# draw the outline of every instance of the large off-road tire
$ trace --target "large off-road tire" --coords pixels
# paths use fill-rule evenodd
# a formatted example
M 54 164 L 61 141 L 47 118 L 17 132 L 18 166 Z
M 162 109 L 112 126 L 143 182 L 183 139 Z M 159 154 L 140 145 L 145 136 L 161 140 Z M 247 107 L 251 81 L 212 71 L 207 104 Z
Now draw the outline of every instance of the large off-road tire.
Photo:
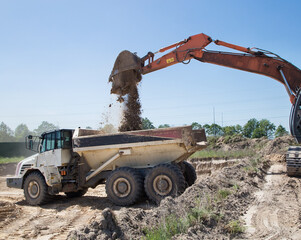
M 84 188 L 86 189 L 79 190 L 75 192 L 65 192 L 66 196 L 69 198 L 81 197 L 81 196 L 85 195 L 88 190 L 88 188 Z
M 183 170 L 184 170 L 183 173 L 185 180 L 188 186 L 188 187 L 193 185 L 195 182 L 197 178 L 197 175 L 194 167 L 189 163 L 185 161 L 182 162 Z
M 41 205 L 45 203 L 50 199 L 50 195 L 48 193 L 48 187 L 43 176 L 38 172 L 31 172 L 26 178 L 24 182 L 24 193 L 27 203 L 31 205 Z
M 106 192 L 108 197 L 110 201 L 117 205 L 125 206 L 131 205 L 135 203 L 140 199 L 143 194 L 143 178 L 141 174 L 136 170 L 132 168 L 126 167 L 122 167 L 113 171 L 106 181 Z
M 185 179 L 181 170 L 177 165 L 169 164 L 159 164 L 151 169 L 147 174 L 144 183 L 145 192 L 150 200 L 156 203 L 158 203 L 164 198 L 168 196 L 172 196 L 173 197 L 179 195 L 184 192 L 185 188 Z

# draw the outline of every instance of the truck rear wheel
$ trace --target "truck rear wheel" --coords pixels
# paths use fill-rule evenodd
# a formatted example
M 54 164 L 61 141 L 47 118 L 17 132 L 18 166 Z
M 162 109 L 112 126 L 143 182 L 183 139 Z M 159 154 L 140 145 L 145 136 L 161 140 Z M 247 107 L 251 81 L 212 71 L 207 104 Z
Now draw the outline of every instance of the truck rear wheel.
M 69 198 L 81 197 L 81 196 L 85 195 L 88 190 L 88 188 L 84 188 L 86 189 L 79 190 L 75 192 L 65 192 L 66 196 Z
M 45 203 L 49 200 L 50 196 L 48 193 L 48 187 L 43 176 L 38 172 L 31 172 L 26 178 L 24 182 L 24 193 L 27 203 L 31 205 L 41 205 Z
M 185 179 L 188 186 L 192 186 L 195 182 L 197 178 L 197 175 L 194 167 L 189 163 L 185 161 L 182 162 L 183 170 L 184 170 L 183 173 Z
M 145 191 L 150 200 L 154 201 L 154 202 L 158 203 L 164 198 L 168 196 L 172 196 L 173 197 L 179 195 L 184 192 L 185 188 L 185 179 L 179 167 L 175 165 L 169 164 L 159 164 L 153 168 L 147 173 L 144 184 Z
M 138 201 L 141 196 L 142 196 L 143 192 L 143 178 L 139 172 L 132 168 L 126 167 L 122 167 L 113 171 L 109 177 L 106 182 L 106 192 L 108 197 L 114 204 L 122 206 L 126 206 L 131 205 Z

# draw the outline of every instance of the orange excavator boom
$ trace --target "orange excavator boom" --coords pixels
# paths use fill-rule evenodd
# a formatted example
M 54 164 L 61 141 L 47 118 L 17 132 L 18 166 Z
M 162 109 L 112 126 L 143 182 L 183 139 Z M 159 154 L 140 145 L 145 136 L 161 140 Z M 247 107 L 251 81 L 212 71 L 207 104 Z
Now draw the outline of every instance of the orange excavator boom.
M 293 105 L 291 113 L 290 125 L 292 135 L 296 137 L 297 141 L 301 143 L 301 94 L 299 90 L 301 86 L 301 73 L 300 69 L 272 52 L 256 48 L 247 48 L 217 40 L 213 41 L 211 37 L 202 33 L 190 37 L 184 40 L 161 49 L 154 53 L 150 52 L 145 56 L 141 58 L 134 54 L 128 51 L 121 52 L 117 58 L 113 69 L 109 79 L 112 83 L 112 87 L 111 92 L 122 96 L 128 93 L 131 85 L 133 81 L 138 84 L 141 80 L 143 75 L 180 63 L 189 63 L 191 59 L 223 66 L 264 75 L 272 78 L 284 85 L 289 96 L 290 100 Z M 218 45 L 233 49 L 242 53 L 211 51 L 204 49 L 212 42 Z M 165 52 L 171 50 L 159 58 L 155 58 L 155 54 Z

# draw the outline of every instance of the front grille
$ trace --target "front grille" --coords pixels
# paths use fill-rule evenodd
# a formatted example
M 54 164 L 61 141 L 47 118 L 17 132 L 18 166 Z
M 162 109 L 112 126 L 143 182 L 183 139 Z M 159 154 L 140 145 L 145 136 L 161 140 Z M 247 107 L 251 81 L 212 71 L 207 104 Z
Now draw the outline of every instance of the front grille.
M 20 175 L 21 173 L 22 175 L 25 170 L 26 169 L 30 168 L 33 166 L 30 164 L 25 164 L 23 165 L 22 166 L 20 171 Z

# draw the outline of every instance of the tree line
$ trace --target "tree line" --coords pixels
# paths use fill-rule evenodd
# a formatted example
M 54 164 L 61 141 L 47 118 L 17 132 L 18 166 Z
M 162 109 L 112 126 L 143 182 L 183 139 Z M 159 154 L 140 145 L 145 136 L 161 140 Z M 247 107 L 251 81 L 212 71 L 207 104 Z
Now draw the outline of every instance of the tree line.
M 25 137 L 29 135 L 34 135 L 39 136 L 44 132 L 51 131 L 59 128 L 59 127 L 53 124 L 46 121 L 43 121 L 37 128 L 32 131 L 28 128 L 26 124 L 19 124 L 14 131 L 10 128 L 3 122 L 1 122 L 0 127 L 0 142 L 23 142 L 25 141 Z
M 191 123 L 193 129 L 205 129 L 207 136 L 230 136 L 234 135 L 239 134 L 247 138 L 254 138 L 267 137 L 269 138 L 282 136 L 288 134 L 288 132 L 281 124 L 277 127 L 267 119 L 258 120 L 252 117 L 247 123 L 242 126 L 238 124 L 236 125 L 225 126 L 221 126 L 215 123 L 211 124 L 206 124 L 202 125 L 196 122 Z M 60 128 L 56 125 L 45 121 L 43 121 L 37 128 L 32 131 L 28 128 L 26 124 L 19 124 L 14 131 L 10 128 L 3 122 L 1 122 L 0 127 L 0 142 L 24 142 L 26 136 L 30 135 L 34 135 L 39 136 L 44 132 L 51 131 Z M 156 128 L 153 123 L 147 118 L 142 118 L 142 129 L 154 129 Z M 107 133 L 117 132 L 116 128 L 111 124 L 107 124 L 102 127 L 98 129 L 102 130 Z M 157 128 L 167 128 L 172 126 L 168 124 L 161 124 Z M 86 127 L 86 129 L 91 129 L 91 127 Z
M 281 124 L 277 127 L 267 119 L 258 120 L 253 118 L 249 120 L 248 119 L 247 123 L 242 126 L 238 124 L 236 125 L 225 126 L 221 126 L 215 123 L 211 124 L 206 124 L 202 125 L 196 122 L 191 123 L 193 129 L 205 129 L 207 136 L 230 136 L 234 135 L 239 134 L 247 138 L 257 138 L 266 137 L 270 138 L 283 136 L 288 134 L 288 132 Z M 155 128 L 152 122 L 147 118 L 142 118 L 142 129 L 153 129 Z M 157 127 L 162 128 L 170 127 L 170 124 L 162 124 Z

